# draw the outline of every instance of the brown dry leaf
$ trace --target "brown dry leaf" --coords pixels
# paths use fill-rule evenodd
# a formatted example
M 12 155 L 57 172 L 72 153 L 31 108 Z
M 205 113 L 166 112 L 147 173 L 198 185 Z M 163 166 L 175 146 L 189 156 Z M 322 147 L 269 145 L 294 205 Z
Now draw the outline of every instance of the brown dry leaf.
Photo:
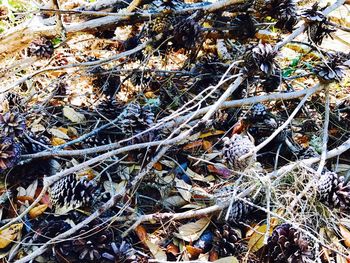
M 71 107 L 65 106 L 63 109 L 63 115 L 67 118 L 74 123 L 81 123 L 85 121 L 85 116 L 82 114 L 77 112 L 73 109 Z
M 141 225 L 140 225 L 136 227 L 135 232 L 138 237 L 143 244 L 146 245 L 144 242 L 147 238 L 147 232 L 145 228 Z
M 48 207 L 48 205 L 46 204 L 41 204 L 43 205 L 39 205 L 33 208 L 29 211 L 29 215 L 31 219 L 33 219 L 39 216 L 45 212 L 45 211 Z
M 66 142 L 65 140 L 57 137 L 53 137 L 51 140 L 52 147 L 53 146 L 57 146 L 65 144 Z
M 210 223 L 210 219 L 209 217 L 205 217 L 200 219 L 195 222 L 193 222 L 180 226 L 177 233 L 173 234 L 177 237 L 185 241 L 190 242 L 197 240 L 205 230 L 209 224 Z
M 344 244 L 349 248 L 350 248 L 350 231 L 343 225 L 339 225 L 340 231 L 341 234 L 344 240 Z
M 238 259 L 234 256 L 230 256 L 230 257 L 221 258 L 213 262 L 218 263 L 239 263 Z
M 162 171 L 163 167 L 162 169 L 162 164 L 158 162 L 156 162 L 153 166 L 153 168 L 157 170 L 158 171 Z
M 198 148 L 202 146 L 203 142 L 204 141 L 199 140 L 201 141 L 197 141 L 189 143 L 183 147 L 183 150 L 190 150 L 194 148 Z
M 202 253 L 202 249 L 189 245 L 186 245 L 186 249 L 191 259 L 192 258 L 198 258 L 198 256 Z
M 1 231 L 0 232 L 0 249 L 2 249 L 6 247 L 13 241 L 18 237 L 18 235 L 22 229 L 23 225 L 23 223 L 18 223 L 20 224 L 14 224 L 8 227 Z
M 182 180 L 175 177 L 176 187 L 179 193 L 182 197 L 185 200 L 189 202 L 190 202 L 192 196 L 191 191 L 192 186 L 188 184 Z
M 170 253 L 174 255 L 174 256 L 178 255 L 179 251 L 178 245 L 177 247 L 176 245 L 172 243 L 168 245 L 166 249 L 168 253 Z
M 212 148 L 212 143 L 210 141 L 204 140 L 203 142 L 203 146 L 202 146 L 205 151 L 209 153 L 212 153 L 213 149 Z

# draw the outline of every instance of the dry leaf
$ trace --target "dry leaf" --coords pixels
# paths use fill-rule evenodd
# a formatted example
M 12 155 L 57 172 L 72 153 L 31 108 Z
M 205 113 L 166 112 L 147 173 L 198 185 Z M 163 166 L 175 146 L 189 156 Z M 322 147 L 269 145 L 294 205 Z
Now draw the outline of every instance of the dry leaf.
M 194 148 L 198 148 L 202 146 L 203 142 L 204 141 L 199 140 L 201 141 L 196 141 L 189 143 L 183 147 L 183 150 L 190 150 Z
M 33 219 L 39 216 L 44 213 L 44 212 L 48 207 L 48 205 L 46 204 L 41 204 L 43 205 L 39 205 L 33 208 L 29 211 L 29 215 L 31 219 Z
M 62 145 L 66 143 L 67 142 L 63 139 L 57 137 L 53 137 L 51 140 L 51 145 L 54 146 Z
M 61 139 L 68 140 L 71 138 L 65 133 L 60 130 L 55 128 L 51 128 L 49 131 L 49 133 L 53 135 L 55 137 L 57 137 Z
M 0 232 L 0 249 L 2 249 L 6 247 L 13 241 L 18 237 L 18 235 L 22 229 L 23 225 L 24 224 L 20 223 L 18 224 L 14 224 L 5 229 L 1 231 Z
M 344 244 L 349 248 L 350 248 L 350 231 L 343 225 L 339 225 L 340 231 L 341 234 L 344 240 Z
M 193 222 L 180 226 L 177 233 L 173 234 L 177 237 L 185 241 L 190 242 L 197 240 L 202 234 L 210 223 L 210 218 L 206 217 L 200 219 L 195 222 Z
M 81 123 L 85 121 L 85 116 L 82 114 L 77 112 L 73 109 L 67 106 L 66 105 L 63 109 L 63 115 L 67 118 L 74 123 Z
M 35 124 L 31 125 L 31 132 L 36 133 L 42 132 L 46 130 L 46 128 L 41 124 Z
M 146 239 L 145 242 L 146 246 L 148 247 L 155 259 L 157 259 L 159 261 L 165 261 L 167 260 L 167 256 L 165 252 L 166 251 L 163 251 L 161 247 L 151 242 L 150 240 Z
M 198 256 L 202 253 L 202 249 L 189 245 L 186 245 L 186 249 L 191 259 L 198 258 Z
M 215 136 L 224 134 L 226 132 L 219 130 L 215 130 L 215 131 L 204 133 L 199 136 L 199 138 L 203 139 L 204 138 L 212 136 Z
M 192 196 L 190 191 L 192 187 L 192 186 L 183 181 L 183 180 L 177 178 L 175 179 L 176 185 L 176 187 L 178 191 L 183 198 L 185 200 L 189 202 Z
M 147 238 L 147 234 L 148 236 L 146 229 L 141 225 L 140 225 L 136 227 L 135 232 L 138 237 L 143 244 L 146 245 L 144 242 Z
M 218 263 L 239 263 L 238 259 L 236 257 L 232 256 L 229 257 L 221 258 L 213 262 Z
M 203 143 L 203 150 L 204 150 L 209 153 L 211 153 L 213 149 L 212 148 L 212 143 L 210 141 L 204 140 Z
M 254 253 L 264 246 L 264 237 L 267 229 L 267 225 L 262 225 L 255 229 L 254 233 L 250 236 L 248 243 L 248 247 L 250 251 Z M 269 230 L 269 234 L 270 236 L 273 230 L 273 229 L 271 226 Z
M 179 249 L 177 245 L 176 247 L 176 245 L 172 243 L 168 245 L 166 249 L 168 253 L 170 253 L 174 255 L 175 256 L 177 256 L 179 252 Z
M 153 166 L 153 168 L 157 170 L 158 171 L 162 171 L 162 164 L 160 162 L 156 162 Z

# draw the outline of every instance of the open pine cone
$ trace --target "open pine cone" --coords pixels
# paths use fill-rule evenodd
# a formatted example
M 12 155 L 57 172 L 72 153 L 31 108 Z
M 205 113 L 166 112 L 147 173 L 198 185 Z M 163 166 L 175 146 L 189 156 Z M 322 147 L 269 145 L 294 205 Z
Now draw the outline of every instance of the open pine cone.
M 323 62 L 315 66 L 314 71 L 317 75 L 321 81 L 325 82 L 340 81 L 345 75 L 345 65 L 344 65 L 342 56 L 343 55 L 334 53 L 335 54 L 328 54 L 328 58 L 326 62 Z
M 24 133 L 25 127 L 25 121 L 21 115 L 20 113 L 14 113 L 8 112 L 4 114 L 0 114 L 0 130 L 2 135 L 6 137 L 20 137 Z
M 200 25 L 195 21 L 192 19 L 183 18 L 174 26 L 173 37 L 173 43 L 175 48 L 177 49 L 183 47 L 186 49 L 191 49 L 195 46 L 197 41 L 200 39 L 201 29 Z
M 12 168 L 16 163 L 19 160 L 21 152 L 21 149 L 18 143 L 14 142 L 12 138 L 6 137 L 2 138 L 0 138 L 0 173 L 9 168 Z
M 223 140 L 224 142 L 224 147 L 222 151 L 224 159 L 233 169 L 242 171 L 252 165 L 256 160 L 256 154 L 253 155 L 244 159 L 240 160 L 240 157 L 250 152 L 254 147 L 253 143 L 248 136 L 237 134 L 235 134 L 230 138 L 225 137 Z
M 276 67 L 274 58 L 277 54 L 277 50 L 275 52 L 270 44 L 259 44 L 258 46 L 253 49 L 253 57 L 257 66 L 259 67 L 261 71 L 268 75 L 273 74 L 275 71 L 275 67 Z
M 305 260 L 312 258 L 312 253 L 309 249 L 309 241 L 298 231 L 290 224 L 285 223 L 275 228 L 271 236 L 269 237 L 267 245 L 268 250 L 267 257 L 267 262 L 272 263 L 287 263 L 285 262 L 299 263 L 308 262 Z
M 57 211 L 63 208 L 65 212 L 91 203 L 95 196 L 95 192 L 97 191 L 97 186 L 91 181 L 89 181 L 84 177 L 79 178 L 78 176 L 71 174 L 54 183 L 51 187 L 49 192 L 53 204 L 56 208 Z
M 348 208 L 350 204 L 350 184 L 345 182 L 345 178 L 333 172 L 325 172 L 321 177 L 318 183 L 318 190 L 320 201 L 332 207 Z
M 53 55 L 54 51 L 54 49 L 53 45 L 51 41 L 45 38 L 40 38 L 38 39 L 33 41 L 28 48 L 28 55 L 31 56 L 35 56 L 41 58 L 49 58 Z
M 231 226 L 230 224 L 225 224 L 220 226 L 218 226 L 216 230 L 215 228 L 213 242 L 213 249 L 218 253 L 220 257 L 226 257 L 236 255 L 240 252 L 242 246 L 241 242 L 239 242 L 242 238 L 242 234 L 240 230 Z
M 110 244 L 113 239 L 113 235 L 112 231 L 103 227 L 100 223 L 96 221 L 87 225 L 81 229 L 75 234 L 78 236 L 71 240 L 55 244 L 55 253 L 56 257 L 63 257 L 70 262 L 98 262 L 102 260 L 102 254 L 110 250 Z

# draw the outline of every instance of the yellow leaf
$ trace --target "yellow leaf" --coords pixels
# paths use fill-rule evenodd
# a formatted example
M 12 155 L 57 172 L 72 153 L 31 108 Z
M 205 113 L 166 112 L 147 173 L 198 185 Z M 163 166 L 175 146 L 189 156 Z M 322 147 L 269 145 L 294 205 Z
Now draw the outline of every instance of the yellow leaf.
M 47 209 L 48 205 L 47 204 L 44 204 L 37 206 L 33 208 L 29 211 L 29 214 L 30 218 L 34 219 L 35 218 L 39 216 Z
M 67 118 L 74 123 L 80 123 L 85 121 L 85 116 L 82 114 L 77 112 L 73 109 L 67 106 L 66 105 L 63 109 L 63 115 Z
M 231 256 L 229 257 L 220 258 L 220 259 L 214 261 L 214 263 L 239 263 L 238 259 L 235 257 L 233 256 Z
M 255 252 L 257 251 L 264 246 L 264 237 L 267 229 L 267 225 L 261 225 L 263 226 L 259 226 L 254 232 L 249 239 L 248 243 L 248 247 L 251 252 Z M 271 235 L 273 228 L 270 227 L 269 231 L 269 235 Z
M 343 225 L 339 225 L 340 231 L 342 236 L 344 240 L 344 243 L 349 249 L 350 245 L 350 231 Z
M 210 222 L 210 218 L 206 217 L 200 219 L 195 222 L 193 222 L 180 226 L 177 233 L 173 234 L 177 237 L 185 241 L 191 242 L 197 240 L 205 230 L 209 224 Z
M 66 143 L 67 142 L 63 139 L 56 137 L 55 137 L 51 139 L 51 142 L 52 146 L 56 146 L 61 145 Z
M 224 131 L 219 130 L 215 130 L 215 131 L 204 133 L 199 136 L 200 140 L 201 139 L 212 136 L 221 135 L 225 133 Z
M 14 224 L 5 229 L 1 231 L 0 232 L 0 249 L 2 249 L 6 247 L 13 241 L 18 237 L 18 235 L 22 229 L 23 225 L 24 224 L 20 223 L 18 224 Z

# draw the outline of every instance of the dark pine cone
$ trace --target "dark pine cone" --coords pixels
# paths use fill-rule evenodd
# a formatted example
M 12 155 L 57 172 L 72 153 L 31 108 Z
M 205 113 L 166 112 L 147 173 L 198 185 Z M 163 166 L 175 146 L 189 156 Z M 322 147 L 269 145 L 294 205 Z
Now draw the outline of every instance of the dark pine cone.
M 23 151 L 23 154 L 31 154 L 39 152 L 46 150 L 51 144 L 50 139 L 44 135 L 36 135 L 30 132 L 28 132 L 21 140 L 22 147 Z
M 52 238 L 70 229 L 72 227 L 65 221 L 60 219 L 60 220 L 45 221 L 41 222 L 37 228 L 35 228 L 35 233 L 32 239 L 33 243 L 44 243 L 46 242 Z
M 224 159 L 233 169 L 242 171 L 252 165 L 256 160 L 256 154 L 255 154 L 240 161 L 239 158 L 248 153 L 254 148 L 254 143 L 248 138 L 250 137 L 243 135 L 235 134 L 230 138 L 226 137 L 223 139 L 224 143 L 224 146 L 222 151 Z
M 6 137 L 2 137 L 4 138 L 0 138 L 0 173 L 9 168 L 11 168 L 16 164 L 20 157 L 21 152 L 21 148 L 19 144 L 15 142 L 12 138 Z
M 123 109 L 123 107 L 117 100 L 111 99 L 107 99 L 105 100 L 104 100 L 97 106 L 95 112 L 96 110 L 97 114 L 101 115 L 105 118 L 112 120 L 116 119 L 121 113 Z
M 53 45 L 51 41 L 45 38 L 41 38 L 36 40 L 35 40 L 29 45 L 28 50 L 28 55 L 31 56 L 35 56 L 41 58 L 49 58 L 53 55 L 54 51 L 54 49 Z
M 258 44 L 258 46 L 252 49 L 253 53 L 253 55 L 252 53 L 256 65 L 259 69 L 267 75 L 270 76 L 268 75 L 274 74 L 276 66 L 275 61 L 275 56 L 277 55 L 277 51 L 274 51 L 273 47 L 269 44 Z
M 266 1 L 262 0 L 256 0 L 254 3 L 255 8 L 258 13 L 277 19 L 276 27 L 287 30 L 289 32 L 291 32 L 298 21 L 297 7 L 294 0 L 270 0 Z
M 88 181 L 85 177 L 79 177 L 75 175 L 70 174 L 53 184 L 49 191 L 52 203 L 57 209 L 64 208 L 64 211 L 68 211 L 78 207 L 87 205 L 91 203 L 95 197 L 95 192 L 97 191 L 97 187 L 92 181 Z
M 246 203 L 240 200 L 236 200 L 238 201 L 233 202 L 230 213 L 228 218 L 228 222 L 232 223 L 236 223 L 245 218 L 253 211 L 254 211 L 254 207 L 253 207 Z
M 183 48 L 187 49 L 191 49 L 195 47 L 196 43 L 200 40 L 201 28 L 199 24 L 195 21 L 192 19 L 186 18 L 182 18 L 174 27 L 173 36 L 173 40 L 174 48 L 177 49 Z
M 120 120 L 118 123 L 121 130 L 125 135 L 129 136 L 134 135 L 149 128 L 153 125 L 154 121 L 154 114 L 151 109 L 151 107 L 147 105 L 143 106 L 135 102 L 130 102 L 121 114 Z
M 286 223 L 278 226 L 273 232 L 271 236 L 268 240 L 267 246 L 268 250 L 267 257 L 267 262 L 274 263 L 287 263 L 285 262 L 299 263 L 306 262 L 305 260 L 312 258 L 312 254 L 309 248 L 309 243 L 307 239 L 299 232 L 289 224 Z
M 112 242 L 110 246 L 111 249 L 107 252 L 104 252 L 102 255 L 103 258 L 109 261 L 116 263 L 135 263 L 140 262 L 136 254 L 136 252 L 132 245 L 124 240 L 122 240 L 121 243 L 117 242 Z
M 8 112 L 4 114 L 0 114 L 0 125 L 1 135 L 5 137 L 21 137 L 26 127 L 24 119 L 20 113 L 14 113 Z
M 345 66 L 343 63 L 343 59 L 340 55 L 335 53 L 333 54 L 330 53 L 326 62 L 325 63 L 321 63 L 315 66 L 314 71 L 321 80 L 322 81 L 326 82 L 339 81 L 345 76 Z
M 121 82 L 120 80 L 120 76 L 111 74 L 111 73 L 106 74 L 106 72 L 104 73 L 100 73 L 96 74 L 96 78 L 93 80 L 93 84 L 97 89 L 99 94 L 104 94 L 107 98 L 112 99 L 117 91 Z
M 73 240 L 60 243 L 56 244 L 55 249 L 55 254 L 56 258 L 60 259 L 64 258 L 64 259 L 69 260 L 64 262 L 97 262 L 102 261 L 102 254 L 110 250 L 110 244 L 113 238 L 113 234 L 111 230 L 107 229 L 97 222 L 93 222 L 79 230 L 74 236 Z M 59 262 L 63 262 L 61 259 Z
M 267 93 L 268 92 L 272 92 L 278 88 L 279 87 L 281 83 L 281 79 L 280 72 L 276 72 L 276 74 L 274 74 L 263 79 L 261 83 L 261 85 Z
M 331 38 L 331 33 L 336 31 L 336 29 L 326 23 L 326 20 L 319 22 L 315 22 L 309 23 L 307 30 L 309 41 L 314 43 L 317 45 L 321 45 L 323 41 L 323 40 L 326 36 L 330 36 Z
M 348 208 L 350 204 L 350 184 L 346 182 L 344 177 L 337 174 L 333 172 L 325 172 L 321 177 L 318 183 L 318 192 L 320 197 L 320 201 L 332 207 L 341 208 Z
M 238 38 L 243 40 L 249 38 L 254 37 L 257 29 L 256 28 L 255 24 L 252 18 L 249 14 L 240 14 L 235 17 L 230 24 L 230 28 L 229 32 L 234 36 Z
M 231 226 L 230 224 L 225 224 L 221 226 L 214 230 L 213 247 L 214 251 L 218 253 L 220 257 L 226 257 L 236 255 L 241 251 L 242 247 L 243 244 L 240 242 L 242 238 L 242 234 L 240 230 Z
M 317 1 L 310 9 L 306 9 L 301 12 L 301 17 L 307 21 L 308 22 L 320 22 L 325 20 L 326 18 L 325 16 L 319 8 Z

